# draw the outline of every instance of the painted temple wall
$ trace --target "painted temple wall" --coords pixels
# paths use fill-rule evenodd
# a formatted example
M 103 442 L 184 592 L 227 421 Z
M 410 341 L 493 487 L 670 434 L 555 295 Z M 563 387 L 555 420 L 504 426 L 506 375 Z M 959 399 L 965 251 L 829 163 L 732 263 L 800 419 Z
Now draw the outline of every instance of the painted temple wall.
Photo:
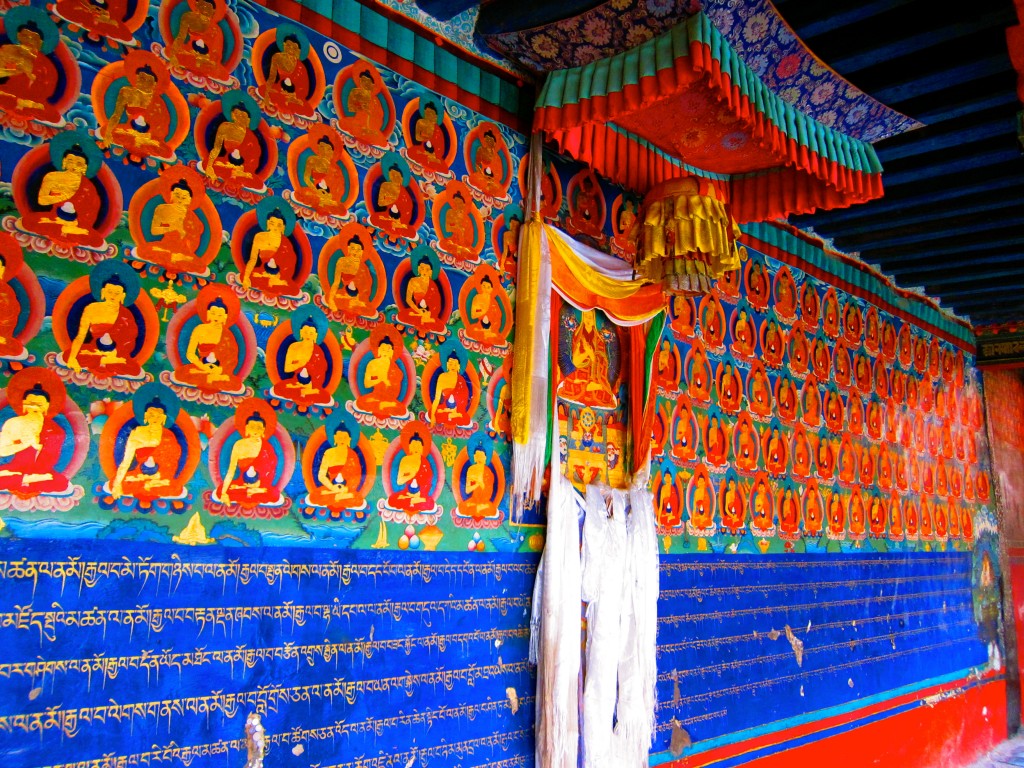
M 1004 599 L 1004 613 L 1012 612 L 1017 641 L 1018 666 L 1020 662 L 1019 651 L 1024 630 L 1024 534 L 1024 435 L 1021 425 L 1024 414 L 1024 383 L 1018 370 L 991 370 L 984 373 L 985 398 L 991 441 L 992 471 L 1000 515 L 1000 525 L 1009 566 L 1009 597 Z
M 507 519 L 509 372 L 515 280 L 514 219 L 521 216 L 524 135 L 248 1 L 214 5 L 214 32 L 204 32 L 185 0 L 150 7 L 128 3 L 120 26 L 85 14 L 73 3 L 4 14 L 0 66 L 28 22 L 40 31 L 47 62 L 0 83 L 0 212 L 5 270 L 1 277 L 0 539 L 0 752 L 12 765 L 232 765 L 253 757 L 248 715 L 259 712 L 273 763 L 328 766 L 531 766 L 535 678 L 527 660 L 530 599 L 544 529 L 539 513 L 514 526 Z M 843 732 L 908 733 L 928 717 L 962 725 L 881 764 L 913 765 L 906 752 L 962 762 L 1000 732 L 1000 677 L 991 671 L 994 524 L 978 383 L 969 352 L 914 314 L 750 237 L 743 273 L 701 303 L 675 302 L 658 354 L 653 479 L 662 555 L 657 733 L 651 764 L 734 765 L 852 747 Z M 597 318 L 608 364 L 597 404 L 572 366 L 572 338 L 583 319 L 571 308 L 561 313 L 559 376 L 583 383 L 560 419 L 566 466 L 616 483 L 626 459 L 624 349 L 603 314 Z M 627 257 L 622 230 L 636 201 L 573 163 L 551 157 L 546 178 L 547 218 L 580 239 Z M 156 102 L 138 95 L 152 72 Z M 279 53 L 297 44 L 298 64 Z

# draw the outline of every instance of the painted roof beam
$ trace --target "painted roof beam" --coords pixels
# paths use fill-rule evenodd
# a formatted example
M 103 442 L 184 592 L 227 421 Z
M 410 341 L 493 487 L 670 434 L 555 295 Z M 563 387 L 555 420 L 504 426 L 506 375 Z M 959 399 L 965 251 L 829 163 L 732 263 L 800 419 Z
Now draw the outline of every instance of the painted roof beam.
M 1010 113 L 1004 116 L 984 123 L 977 123 L 961 129 L 947 132 L 925 139 L 915 139 L 919 131 L 903 135 L 908 139 L 897 146 L 876 146 L 876 151 L 883 166 L 894 161 L 940 150 L 962 147 L 969 144 L 1000 136 L 1014 136 L 1016 132 L 1015 116 Z
M 883 172 L 883 185 L 887 188 L 910 184 L 939 176 L 968 172 L 984 167 L 1001 165 L 1009 163 L 1021 163 L 1020 150 L 1008 142 L 1006 149 L 998 149 L 976 154 L 964 156 L 950 162 L 933 164 L 914 169 L 889 173 Z
M 994 93 L 983 91 L 978 98 L 958 103 L 947 104 L 922 112 L 915 112 L 912 117 L 927 125 L 933 125 L 970 114 L 993 108 L 1019 104 L 1011 80 L 1011 85 L 1006 89 Z M 1012 72 L 1007 76 L 1013 78 Z
M 993 213 L 1009 208 L 1021 208 L 1021 202 L 1019 198 L 997 195 L 973 205 L 958 205 L 955 201 L 939 207 L 929 209 L 920 215 L 901 217 L 896 225 L 903 227 L 925 224 L 932 222 L 948 223 L 951 218 L 958 218 L 975 214 Z M 873 216 L 866 223 L 848 222 L 837 222 L 833 225 L 826 225 L 822 222 L 821 230 L 827 230 L 830 237 L 837 238 L 862 234 L 892 231 L 895 227 L 894 222 L 883 216 Z
M 969 245 L 956 244 L 924 250 L 916 248 L 908 249 L 909 253 L 895 253 L 888 248 L 864 258 L 866 261 L 879 263 L 884 271 L 893 267 L 886 266 L 887 261 L 894 265 L 901 263 L 932 260 L 942 256 L 955 255 L 967 256 L 976 250 Z M 983 245 L 983 249 L 990 250 L 1005 248 L 1013 248 L 1018 251 L 1024 250 L 1024 232 L 1012 237 L 995 240 L 986 240 Z
M 853 250 L 864 250 L 863 246 L 877 243 L 878 248 L 887 248 L 937 240 L 941 240 L 959 237 L 971 238 L 979 233 L 1002 229 L 1011 229 L 1024 226 L 1024 215 L 1009 217 L 998 217 L 994 219 L 961 223 L 949 222 L 949 225 L 939 228 L 928 228 L 922 231 L 901 235 L 876 237 L 871 233 L 847 235 L 834 238 L 851 245 Z
M 816 37 L 821 35 L 830 33 L 852 24 L 870 19 L 900 7 L 912 4 L 915 0 L 875 0 L 871 2 L 865 2 L 848 10 L 838 12 L 833 15 L 827 15 L 819 20 L 801 25 L 799 31 L 801 39 L 806 43 Z M 777 0 L 775 4 L 785 19 L 785 0 Z

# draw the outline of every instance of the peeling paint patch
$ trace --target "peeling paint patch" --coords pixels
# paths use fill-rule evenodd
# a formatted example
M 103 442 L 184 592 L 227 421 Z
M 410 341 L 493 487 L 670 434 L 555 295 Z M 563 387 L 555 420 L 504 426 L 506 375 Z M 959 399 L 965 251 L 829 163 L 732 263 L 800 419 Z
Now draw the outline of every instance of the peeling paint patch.
M 788 624 L 785 627 L 786 638 L 789 642 L 794 654 L 798 667 L 802 667 L 802 663 L 804 650 L 804 643 L 795 634 Z
M 506 693 L 512 714 L 517 714 L 519 707 L 519 701 L 516 689 L 513 687 L 506 688 Z

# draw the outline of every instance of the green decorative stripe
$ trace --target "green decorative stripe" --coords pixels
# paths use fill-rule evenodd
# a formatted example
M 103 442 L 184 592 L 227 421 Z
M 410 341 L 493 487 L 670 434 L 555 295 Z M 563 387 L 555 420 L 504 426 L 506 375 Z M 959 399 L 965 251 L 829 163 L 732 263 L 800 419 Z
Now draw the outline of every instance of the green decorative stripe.
M 613 122 L 606 123 L 606 128 L 625 137 L 640 146 L 646 151 L 656 156 L 675 167 L 684 171 L 689 175 L 721 181 L 728 181 L 735 176 L 728 174 L 719 174 L 692 166 L 666 152 L 655 145 Z
M 395 55 L 485 101 L 516 115 L 520 107 L 520 89 L 512 79 L 494 74 L 468 60 L 440 47 L 427 37 L 355 0 L 293 0 L 298 4 L 326 18 L 370 43 Z
M 889 278 L 872 271 L 868 265 L 845 261 L 809 242 L 771 224 L 762 222 L 740 225 L 743 232 L 796 257 L 839 281 L 844 282 L 876 297 L 882 302 L 971 346 L 976 345 L 976 338 L 972 329 L 963 321 L 929 303 L 927 298 L 912 295 L 898 289 Z
M 579 67 L 550 72 L 538 99 L 537 107 L 558 109 L 590 99 L 617 93 L 630 86 L 638 86 L 643 77 L 656 77 L 658 72 L 674 68 L 676 60 L 690 55 L 690 45 L 694 42 L 705 44 L 734 86 L 788 138 L 836 164 L 865 173 L 881 173 L 882 167 L 872 146 L 823 124 L 784 101 L 764 83 L 735 51 L 704 13 L 700 12 L 662 35 L 612 57 Z

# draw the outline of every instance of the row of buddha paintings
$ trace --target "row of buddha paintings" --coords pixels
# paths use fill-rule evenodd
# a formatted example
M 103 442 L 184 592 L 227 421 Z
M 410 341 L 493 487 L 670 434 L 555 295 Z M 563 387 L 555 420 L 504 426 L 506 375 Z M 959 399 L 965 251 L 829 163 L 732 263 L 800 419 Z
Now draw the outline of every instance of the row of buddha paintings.
M 17 3 L 0 20 L 0 173 L 5 184 L 0 195 L 0 352 L 5 398 L 0 410 L 0 507 L 8 531 L 27 536 L 109 536 L 170 540 L 300 544 L 322 540 L 359 547 L 513 549 L 538 543 L 508 526 L 506 489 L 512 308 L 524 137 L 247 0 L 91 6 Z
M 851 548 L 964 547 L 973 544 L 978 518 L 988 520 L 992 500 L 978 378 L 963 350 L 809 275 L 751 251 L 743 270 L 719 281 L 713 293 L 697 299 L 677 297 L 670 304 L 668 321 L 652 360 L 653 420 L 651 477 L 659 529 L 669 547 L 674 536 L 703 550 L 743 546 L 756 552 Z M 561 460 L 566 475 L 578 488 L 599 480 L 617 487 L 628 483 L 625 455 L 630 440 L 624 360 L 629 359 L 629 337 L 600 310 L 582 311 L 563 303 L 557 321 L 558 411 Z
M 418 240 L 431 222 L 442 257 L 455 266 L 476 265 L 487 242 L 485 223 L 492 208 L 507 206 L 526 181 L 515 134 L 360 58 L 339 69 L 330 90 L 319 82 L 325 75 L 310 35 L 295 24 L 281 23 L 250 40 L 242 37 L 234 14 L 225 3 L 162 3 L 158 27 L 163 39 L 148 50 L 130 37 L 123 51 L 110 36 L 108 9 L 103 9 L 104 49 L 96 51 L 90 6 L 53 7 L 53 14 L 26 4 L 10 9 L 0 35 L 0 71 L 11 71 L 0 80 L 0 129 L 21 144 L 35 136 L 56 141 L 35 147 L 15 168 L 18 218 L 4 225 L 24 239 L 45 237 L 56 255 L 95 262 L 118 245 L 110 240 L 131 189 L 129 210 L 136 258 L 177 273 L 205 275 L 221 231 L 216 201 L 221 197 L 252 205 L 277 188 L 302 220 L 335 229 L 359 212 L 393 241 Z M 609 207 L 599 179 L 585 168 L 566 183 L 567 227 L 571 233 L 603 238 Z M 272 297 L 291 296 L 302 285 L 300 243 L 274 281 L 254 287 Z M 626 249 L 636 216 L 637 200 L 621 195 L 612 203 L 616 249 Z M 506 252 L 517 240 L 515 229 L 523 218 L 512 210 L 491 229 L 496 252 Z M 556 216 L 562 205 L 562 182 L 549 161 L 544 182 L 546 212 Z M 251 53 L 254 85 L 244 90 L 221 57 L 239 58 L 244 49 Z M 136 167 L 161 167 L 160 180 L 141 186 L 129 172 Z M 315 108 L 327 89 L 333 94 L 335 117 L 329 120 Z M 77 107 L 79 91 L 90 94 L 90 110 Z M 405 101 L 401 116 L 391 93 L 393 87 Z M 322 47 L 343 56 L 336 43 L 322 40 Z M 60 27 L 81 33 L 76 41 L 65 37 Z M 156 222 L 150 215 L 162 203 L 165 209 Z

